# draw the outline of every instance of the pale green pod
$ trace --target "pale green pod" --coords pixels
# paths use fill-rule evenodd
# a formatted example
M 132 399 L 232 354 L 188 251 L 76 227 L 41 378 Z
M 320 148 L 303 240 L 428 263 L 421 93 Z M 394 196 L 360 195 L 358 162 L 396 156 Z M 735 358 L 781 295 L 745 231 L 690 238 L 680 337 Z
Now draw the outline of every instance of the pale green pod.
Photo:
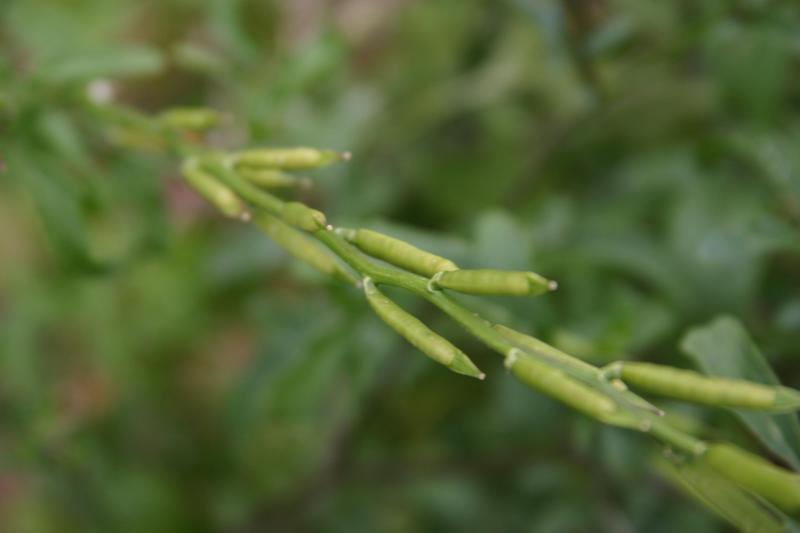
M 348 283 L 354 283 L 358 280 L 348 271 L 323 247 L 310 237 L 286 224 L 277 218 L 260 210 L 253 217 L 254 223 L 282 248 L 294 257 L 308 264 L 322 273 L 336 277 Z
M 555 366 L 564 370 L 567 374 L 584 379 L 602 379 L 603 373 L 600 369 L 582 360 L 568 354 L 540 340 L 499 324 L 494 324 L 492 327 L 513 344 L 530 354 L 546 360 Z M 624 396 L 624 402 L 646 410 L 661 416 L 664 414 L 662 410 L 638 396 L 630 393 Z M 607 382 L 619 392 L 627 392 L 627 387 L 620 379 L 613 379 Z
M 441 271 L 452 271 L 458 268 L 452 261 L 420 249 L 406 242 L 375 231 L 365 229 L 347 230 L 344 234 L 345 238 L 354 244 L 361 250 L 367 254 L 397 266 L 426 277 L 430 277 Z
M 755 455 L 729 444 L 715 444 L 710 446 L 703 457 L 707 464 L 725 478 L 729 479 L 744 488 L 762 497 L 784 511 L 794 514 L 800 513 L 800 476 L 777 467 L 771 463 Z
M 238 152 L 235 156 L 237 166 L 244 166 L 291 170 L 306 169 L 322 167 L 341 160 L 348 160 L 350 156 L 349 152 L 340 153 L 332 150 L 323 150 L 311 148 L 300 147 L 296 148 L 266 149 L 254 149 Z
M 606 424 L 630 427 L 635 424 L 616 404 L 611 398 L 566 375 L 563 371 L 539 361 L 517 349 L 512 349 L 506 357 L 505 364 L 518 379 L 535 389 L 585 414 Z
M 305 178 L 300 178 L 279 170 L 245 167 L 241 167 L 237 169 L 238 174 L 251 183 L 267 189 L 278 188 L 285 188 L 299 186 L 305 186 L 310 182 Z
M 160 124 L 166 127 L 181 130 L 203 131 L 217 126 L 222 121 L 222 114 L 215 110 L 201 107 L 195 108 L 187 107 L 185 108 L 174 108 L 166 111 L 158 115 L 157 119 Z
M 287 202 L 282 205 L 280 213 L 282 219 L 287 223 L 308 232 L 316 231 L 326 226 L 326 216 L 321 212 L 311 208 L 299 202 Z
M 434 286 L 469 294 L 494 295 L 511 295 L 515 296 L 536 295 L 555 290 L 558 284 L 532 272 L 495 270 L 491 269 L 480 269 L 478 270 L 457 270 L 438 274 L 431 280 Z
M 683 370 L 657 364 L 633 362 L 621 362 L 614 365 L 614 371 L 629 385 L 665 396 L 691 402 L 723 407 L 740 408 L 778 412 L 797 410 L 800 406 L 800 393 L 784 387 L 767 385 L 741 380 L 705 376 L 693 371 Z
M 681 486 L 685 491 L 743 532 L 748 533 L 780 533 L 785 531 L 781 520 L 762 506 L 749 494 L 727 479 L 721 476 L 701 461 L 692 461 L 675 464 L 664 462 L 658 463 L 661 471 Z
M 369 278 L 364 278 L 364 291 L 369 304 L 378 316 L 395 331 L 430 358 L 457 373 L 484 380 L 485 374 L 476 367 L 469 357 L 447 340 L 430 329 L 424 324 L 381 293 Z
M 243 219 L 247 219 L 249 214 L 244 203 L 231 189 L 216 180 L 214 176 L 206 172 L 200 168 L 198 162 L 193 158 L 189 158 L 182 164 L 182 173 L 189 184 L 198 192 L 217 207 L 224 214 L 231 217 Z

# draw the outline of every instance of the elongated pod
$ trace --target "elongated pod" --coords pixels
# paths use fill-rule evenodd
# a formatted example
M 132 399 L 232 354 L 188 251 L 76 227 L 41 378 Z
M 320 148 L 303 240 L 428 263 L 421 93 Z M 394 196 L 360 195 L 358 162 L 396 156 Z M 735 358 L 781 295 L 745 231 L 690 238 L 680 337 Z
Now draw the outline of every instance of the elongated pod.
M 553 398 L 562 402 L 592 418 L 607 424 L 625 427 L 633 427 L 636 423 L 622 411 L 611 398 L 566 375 L 563 371 L 537 360 L 518 349 L 514 348 L 506 356 L 505 365 L 520 380 L 535 389 Z
M 492 269 L 462 270 L 443 272 L 436 275 L 431 282 L 433 286 L 449 289 L 468 294 L 495 295 L 509 295 L 520 296 L 541 294 L 555 289 L 558 284 L 532 272 L 496 270 Z
M 715 444 L 708 447 L 703 459 L 707 464 L 721 475 L 733 481 L 742 487 L 761 496 L 783 510 L 796 515 L 800 512 L 800 475 L 781 469 L 760 457 L 728 444 Z
M 285 188 L 299 186 L 304 187 L 308 186 L 310 182 L 307 178 L 300 178 L 279 170 L 243 167 L 236 169 L 240 175 L 249 182 L 268 189 L 277 188 Z
M 669 397 L 691 402 L 723 407 L 741 408 L 779 412 L 793 411 L 800 408 L 800 392 L 786 387 L 766 385 L 747 381 L 705 376 L 693 371 L 683 370 L 657 364 L 633 362 L 619 362 L 611 366 L 612 371 L 631 386 Z
M 259 211 L 253 217 L 254 223 L 281 247 L 294 257 L 308 264 L 322 273 L 334 276 L 343 281 L 353 284 L 358 280 L 348 271 L 323 247 L 313 239 L 300 231 L 291 227 L 275 217 L 263 211 Z
M 420 249 L 404 241 L 375 231 L 364 229 L 339 231 L 343 236 L 364 252 L 369 255 L 423 276 L 430 277 L 439 272 L 457 270 L 457 266 L 452 261 Z
M 170 109 L 158 115 L 157 120 L 160 124 L 168 128 L 201 131 L 215 127 L 222 121 L 222 115 L 218 111 L 211 109 L 199 107 L 183 107 Z
M 380 318 L 395 331 L 430 358 L 457 373 L 484 380 L 485 374 L 477 368 L 468 356 L 444 338 L 434 332 L 416 318 L 408 313 L 378 290 L 370 278 L 364 278 L 364 291 L 369 304 Z
M 197 160 L 193 158 L 189 158 L 182 165 L 182 173 L 189 184 L 198 192 L 217 207 L 221 212 L 228 216 L 247 220 L 249 216 L 246 206 L 232 190 L 218 181 L 214 176 L 201 169 Z
M 323 150 L 311 148 L 299 147 L 298 148 L 262 149 L 243 150 L 234 155 L 237 166 L 292 170 L 318 168 L 342 160 L 348 160 L 350 156 L 349 152 L 340 153 L 332 150 Z

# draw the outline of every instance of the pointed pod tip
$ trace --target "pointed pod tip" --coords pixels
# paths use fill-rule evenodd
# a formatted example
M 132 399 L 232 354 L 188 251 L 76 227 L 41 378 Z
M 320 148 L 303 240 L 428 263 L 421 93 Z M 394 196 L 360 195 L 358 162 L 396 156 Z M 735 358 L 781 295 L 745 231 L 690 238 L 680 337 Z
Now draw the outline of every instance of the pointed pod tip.
M 774 394 L 773 403 L 773 407 L 775 411 L 789 412 L 792 411 L 800 410 L 800 391 L 786 387 L 779 387 Z
M 486 375 L 477 367 L 467 355 L 457 350 L 455 357 L 447 366 L 453 372 L 475 378 L 479 380 L 484 380 Z
M 327 226 L 327 220 L 325 214 L 317 210 L 311 210 L 311 215 L 314 220 L 317 224 L 317 229 L 323 228 L 323 227 Z
M 558 286 L 557 282 L 550 280 L 535 272 L 526 271 L 524 272 L 509 272 L 508 276 L 517 276 L 521 275 L 526 277 L 528 281 L 528 289 L 527 294 L 533 296 L 539 295 L 556 290 Z

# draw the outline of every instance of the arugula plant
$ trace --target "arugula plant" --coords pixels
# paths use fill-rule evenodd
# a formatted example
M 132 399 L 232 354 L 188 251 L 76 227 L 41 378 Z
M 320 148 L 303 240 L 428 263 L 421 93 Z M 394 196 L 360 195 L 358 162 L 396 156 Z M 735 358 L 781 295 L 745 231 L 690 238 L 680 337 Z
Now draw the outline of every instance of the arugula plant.
M 700 438 L 673 423 L 663 410 L 639 393 L 737 411 L 754 425 L 776 416 L 786 423 L 800 407 L 800 391 L 781 386 L 759 355 L 750 354 L 750 365 L 759 371 L 733 370 L 700 362 L 704 373 L 651 363 L 616 361 L 599 368 L 525 333 L 486 320 L 460 301 L 456 294 L 535 296 L 557 290 L 557 283 L 533 272 L 459 268 L 453 261 L 374 230 L 335 227 L 323 213 L 301 202 L 281 199 L 274 191 L 301 182 L 289 172 L 322 167 L 351 158 L 351 154 L 311 148 L 253 148 L 237 151 L 211 150 L 191 140 L 220 121 L 213 111 L 204 108 L 173 110 L 151 118 L 126 109 L 102 106 L 96 110 L 126 130 L 126 135 L 172 151 L 183 158 L 182 171 L 188 183 L 226 216 L 255 224 L 290 254 L 318 270 L 362 291 L 368 304 L 387 325 L 432 360 L 459 374 L 483 380 L 486 376 L 465 353 L 382 293 L 379 286 L 397 287 L 429 302 L 504 359 L 504 366 L 518 381 L 602 423 L 645 434 L 657 441 L 665 452 L 659 469 L 713 511 L 744 531 L 782 531 L 800 512 L 800 476 L 733 444 Z M 700 333 L 688 337 L 686 350 L 700 355 L 710 348 Z M 726 322 L 717 327 L 736 327 Z

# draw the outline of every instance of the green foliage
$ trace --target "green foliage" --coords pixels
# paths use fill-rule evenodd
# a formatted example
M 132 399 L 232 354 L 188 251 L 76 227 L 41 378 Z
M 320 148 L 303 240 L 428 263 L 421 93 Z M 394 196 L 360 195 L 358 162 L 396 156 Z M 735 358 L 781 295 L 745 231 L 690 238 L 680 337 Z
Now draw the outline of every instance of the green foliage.
M 691 330 L 685 337 L 682 344 L 684 350 L 704 372 L 710 375 L 751 380 L 777 386 L 780 382 L 756 346 L 754 346 L 747 333 L 739 322 L 729 317 L 723 317 L 716 320 L 707 326 Z M 736 414 L 754 435 L 773 453 L 796 469 L 800 468 L 800 425 L 795 415 L 771 415 L 736 410 Z
M 591 423 L 522 386 L 467 335 L 416 301 L 396 300 L 470 354 L 489 377 L 484 384 L 440 371 L 371 316 L 361 297 L 286 256 L 251 227 L 218 216 L 178 179 L 179 169 L 149 134 L 135 134 L 138 115 L 99 116 L 85 91 L 148 111 L 211 105 L 234 118 L 209 139 L 220 145 L 326 146 L 355 153 L 351 164 L 325 172 L 309 171 L 317 186 L 299 195 L 338 222 L 379 229 L 470 268 L 533 270 L 559 281 L 558 293 L 534 299 L 463 300 L 492 321 L 510 324 L 599 364 L 626 356 L 686 368 L 676 343 L 683 331 L 723 313 L 738 315 L 785 385 L 798 386 L 800 174 L 796 77 L 798 7 L 792 2 L 421 2 L 357 0 L 307 8 L 304 2 L 101 1 L 12 0 L 0 3 L 0 210 L 0 529 L 12 531 L 238 531 L 249 530 L 516 531 L 720 531 L 721 525 L 648 474 L 650 442 Z M 797 468 L 796 420 L 748 412 L 753 441 L 725 412 L 671 408 L 696 427 L 754 450 L 759 441 L 783 463 Z M 705 374 L 770 382 L 733 329 L 712 328 L 711 348 L 744 374 L 731 374 L 688 351 Z

